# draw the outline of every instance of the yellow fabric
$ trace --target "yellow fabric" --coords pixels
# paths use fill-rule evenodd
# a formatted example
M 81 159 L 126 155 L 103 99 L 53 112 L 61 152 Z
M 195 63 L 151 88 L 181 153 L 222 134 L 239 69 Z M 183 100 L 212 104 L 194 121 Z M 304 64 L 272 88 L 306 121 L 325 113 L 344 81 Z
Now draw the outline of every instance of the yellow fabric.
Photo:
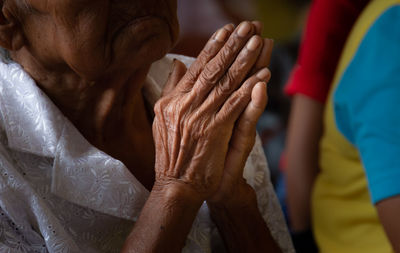
M 364 172 L 357 149 L 338 131 L 335 122 L 333 106 L 333 93 L 347 67 L 353 58 L 362 40 L 375 20 L 386 10 L 395 4 L 399 4 L 400 0 L 372 0 L 360 16 L 351 33 L 346 44 L 335 76 L 325 111 L 324 120 L 324 133 L 320 146 L 320 165 L 321 171 L 318 176 L 315 184 L 312 199 L 312 215 L 314 231 L 318 245 L 322 253 L 353 253 L 357 252 L 368 253 L 388 253 L 393 251 L 380 223 L 375 209 L 371 202 Z

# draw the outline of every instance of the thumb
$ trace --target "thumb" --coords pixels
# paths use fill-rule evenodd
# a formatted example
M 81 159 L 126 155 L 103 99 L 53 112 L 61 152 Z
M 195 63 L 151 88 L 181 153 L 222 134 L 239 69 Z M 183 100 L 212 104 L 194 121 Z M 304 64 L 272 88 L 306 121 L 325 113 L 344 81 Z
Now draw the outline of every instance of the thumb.
M 235 178 L 240 178 L 243 174 L 243 170 L 248 157 L 255 143 L 256 129 L 257 121 L 264 111 L 267 101 L 267 92 L 266 83 L 260 82 L 252 89 L 251 100 L 247 107 L 238 120 L 236 124 L 229 144 L 229 148 L 225 162 L 225 167 L 228 174 Z
M 172 70 L 170 74 L 162 92 L 162 96 L 165 96 L 171 93 L 177 85 L 186 72 L 187 70 L 185 64 L 180 61 L 174 58 Z
M 251 100 L 247 107 L 242 114 L 238 120 L 237 124 L 235 128 L 239 133 L 238 135 L 243 138 L 249 137 L 254 135 L 256 128 L 257 123 L 260 117 L 264 111 L 268 100 L 266 82 L 260 82 L 255 85 L 252 91 Z

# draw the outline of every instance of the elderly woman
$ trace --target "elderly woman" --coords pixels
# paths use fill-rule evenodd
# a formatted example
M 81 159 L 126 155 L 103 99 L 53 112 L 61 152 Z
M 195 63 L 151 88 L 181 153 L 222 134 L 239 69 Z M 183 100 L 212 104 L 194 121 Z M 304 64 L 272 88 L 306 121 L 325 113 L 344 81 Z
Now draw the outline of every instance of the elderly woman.
M 236 29 L 230 24 L 215 33 L 196 60 L 175 56 L 191 66 L 188 70 L 182 62 L 164 56 L 175 42 L 178 34 L 176 0 L 3 0 L 0 19 L 0 45 L 8 55 L 0 66 L 0 252 L 181 252 L 206 252 L 226 250 L 230 252 L 291 252 L 292 248 L 268 178 L 268 173 L 259 143 L 252 150 L 255 140 L 255 125 L 266 104 L 266 83 L 271 75 L 266 67 L 271 49 L 271 41 L 259 37 L 260 27 L 259 23 L 243 22 Z

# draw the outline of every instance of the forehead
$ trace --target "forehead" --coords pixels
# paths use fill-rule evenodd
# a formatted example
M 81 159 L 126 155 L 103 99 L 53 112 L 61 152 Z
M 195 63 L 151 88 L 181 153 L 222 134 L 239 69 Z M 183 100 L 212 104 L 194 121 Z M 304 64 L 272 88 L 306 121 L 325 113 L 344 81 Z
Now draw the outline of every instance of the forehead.
M 136 12 L 143 13 L 150 11 L 151 13 L 155 12 L 176 11 L 177 4 L 177 0 L 13 0 L 20 6 L 26 8 L 30 8 L 41 13 L 64 13 L 75 14 L 78 12 L 94 12 L 100 9 L 103 11 L 106 9 L 113 10 L 119 10 L 123 12 L 130 13 Z

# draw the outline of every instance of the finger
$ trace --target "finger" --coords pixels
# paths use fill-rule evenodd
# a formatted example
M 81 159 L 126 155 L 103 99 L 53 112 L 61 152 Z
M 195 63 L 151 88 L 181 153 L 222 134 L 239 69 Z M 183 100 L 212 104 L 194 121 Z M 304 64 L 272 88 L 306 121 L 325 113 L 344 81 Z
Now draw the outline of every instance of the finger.
M 269 66 L 272 52 L 273 46 L 273 40 L 265 38 L 264 40 L 263 38 L 263 47 L 258 59 L 251 72 L 251 74 L 252 74 L 260 70 L 261 69 Z
M 274 41 L 271 39 L 266 39 L 268 38 L 264 39 L 264 43 L 263 54 L 264 58 L 262 58 L 261 63 L 265 63 L 259 67 L 269 67 L 271 59 L 273 47 L 274 47 Z
M 219 110 L 221 106 L 226 100 L 238 87 L 243 81 L 255 63 L 261 50 L 262 40 L 259 35 L 254 35 L 248 42 L 242 50 L 227 72 L 222 78 L 218 85 L 213 88 L 208 97 L 202 105 L 200 110 L 215 111 Z
M 221 50 L 218 53 L 209 63 L 207 63 L 193 87 L 194 93 L 199 100 L 199 103 L 202 103 L 202 100 L 205 99 L 210 91 L 218 82 L 228 69 L 234 61 L 241 50 L 248 41 L 250 37 L 254 34 L 254 29 L 253 25 L 249 22 L 245 21 L 240 24 L 232 34 Z
M 224 45 L 226 41 L 232 33 L 234 29 L 234 24 L 228 24 L 214 33 L 203 49 L 198 56 L 194 63 L 191 65 L 184 78 L 187 82 L 186 84 L 182 84 L 184 90 L 191 90 L 192 85 L 194 84 L 200 74 L 203 70 L 206 64 L 214 57 L 215 57 Z
M 264 111 L 267 101 L 267 90 L 265 82 L 258 82 L 252 90 L 251 99 L 245 110 L 241 115 L 234 129 L 230 143 L 226 159 L 226 168 L 230 171 L 226 171 L 235 178 L 240 178 L 243 174 L 243 169 L 246 161 L 255 143 L 256 127 L 257 122 Z
M 252 98 L 252 91 L 255 85 L 259 82 L 265 82 L 265 83 L 269 81 L 271 75 L 269 69 L 265 68 L 261 70 L 256 74 L 251 77 L 237 90 L 228 98 L 219 111 L 216 116 L 216 120 L 222 123 L 232 123 L 236 121 L 247 106 Z
M 263 29 L 263 25 L 262 22 L 258 21 L 252 21 L 252 23 L 255 28 L 255 30 L 256 34 L 261 35 Z
M 252 90 L 251 99 L 250 103 L 249 103 L 244 111 L 240 117 L 236 126 L 236 131 L 238 131 L 239 135 L 244 137 L 245 136 L 252 136 L 256 128 L 256 125 L 260 117 L 264 111 L 268 100 L 267 95 L 267 90 L 265 82 L 258 82 Z
M 184 75 L 186 73 L 187 69 L 184 63 L 174 58 L 172 70 L 170 74 L 169 75 L 167 83 L 166 83 L 162 92 L 162 97 L 167 95 L 171 93 L 177 85 Z

